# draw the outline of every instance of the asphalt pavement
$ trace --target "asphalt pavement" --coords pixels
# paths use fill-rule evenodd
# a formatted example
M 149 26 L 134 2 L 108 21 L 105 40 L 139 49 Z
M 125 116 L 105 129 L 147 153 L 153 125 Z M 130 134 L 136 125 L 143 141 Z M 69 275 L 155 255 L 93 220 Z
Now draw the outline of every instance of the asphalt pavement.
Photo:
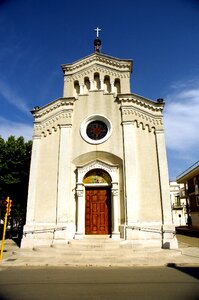
M 90 268 L 86 267 L 52 267 L 48 266 L 40 267 L 32 267 L 0 268 L 0 299 L 3 300 L 59 300 L 65 299 L 70 300 L 128 300 L 132 299 L 139 300 L 198 300 L 199 291 L 198 278 L 198 267 L 178 266 L 170 265 L 166 267 L 110 267 L 112 268 L 94 267 Z

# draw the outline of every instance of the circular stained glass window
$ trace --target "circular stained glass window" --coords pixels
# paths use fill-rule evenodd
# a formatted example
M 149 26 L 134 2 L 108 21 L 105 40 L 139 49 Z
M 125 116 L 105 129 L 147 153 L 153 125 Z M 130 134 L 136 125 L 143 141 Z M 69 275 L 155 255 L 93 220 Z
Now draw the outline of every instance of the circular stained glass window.
M 90 122 L 87 126 L 86 133 L 89 138 L 93 140 L 98 140 L 103 139 L 106 135 L 108 131 L 107 125 L 103 122 L 98 120 L 97 120 Z
M 91 144 L 100 144 L 104 142 L 110 137 L 112 132 L 112 128 L 111 121 L 106 117 L 102 115 L 90 115 L 81 123 L 80 130 L 81 135 L 83 139 L 87 142 Z

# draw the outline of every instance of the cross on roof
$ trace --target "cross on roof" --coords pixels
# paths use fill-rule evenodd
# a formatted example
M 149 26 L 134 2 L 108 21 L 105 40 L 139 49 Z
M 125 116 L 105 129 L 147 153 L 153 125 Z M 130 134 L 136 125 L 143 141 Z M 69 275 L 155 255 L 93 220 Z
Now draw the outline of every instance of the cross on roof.
M 101 29 L 97 27 L 97 28 L 93 30 L 95 30 L 97 34 L 97 39 L 99 37 L 99 33 L 101 30 Z

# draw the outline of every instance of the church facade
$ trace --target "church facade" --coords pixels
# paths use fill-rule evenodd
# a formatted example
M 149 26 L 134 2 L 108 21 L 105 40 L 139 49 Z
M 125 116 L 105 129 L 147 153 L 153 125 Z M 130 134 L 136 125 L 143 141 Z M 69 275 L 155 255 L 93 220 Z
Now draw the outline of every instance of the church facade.
M 130 92 L 130 77 L 133 66 L 132 60 L 120 59 L 103 54 L 97 50 L 90 55 L 72 63 L 62 65 L 64 77 L 64 86 L 63 97 L 56 100 L 40 108 L 36 106 L 32 112 L 34 119 L 34 130 L 29 185 L 26 222 L 21 247 L 33 247 L 37 245 L 52 245 L 58 243 L 66 243 L 73 239 L 84 239 L 89 235 L 93 237 L 101 236 L 120 241 L 128 241 L 138 246 L 150 246 L 170 248 L 177 247 L 172 219 L 169 191 L 169 183 L 163 122 L 163 113 L 164 103 L 161 99 L 153 101 Z

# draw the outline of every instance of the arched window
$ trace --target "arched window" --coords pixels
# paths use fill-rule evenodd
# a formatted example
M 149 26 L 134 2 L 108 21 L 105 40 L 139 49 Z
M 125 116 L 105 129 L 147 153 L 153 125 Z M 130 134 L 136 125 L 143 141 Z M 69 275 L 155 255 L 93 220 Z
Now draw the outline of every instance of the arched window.
M 116 78 L 118 79 L 115 79 L 114 86 L 115 86 L 115 90 L 116 94 L 120 94 L 121 92 L 121 90 L 120 79 Z
M 74 96 L 77 97 L 79 95 L 80 91 L 80 86 L 78 81 L 74 81 Z
M 85 77 L 84 80 L 84 94 L 87 94 L 89 92 L 90 88 L 90 81 L 88 77 Z
M 107 75 L 104 77 L 104 89 L 105 93 L 110 93 L 111 91 L 110 77 Z
M 97 90 L 95 89 L 99 90 L 100 88 L 100 80 L 99 73 L 95 73 L 94 76 L 94 89 Z

